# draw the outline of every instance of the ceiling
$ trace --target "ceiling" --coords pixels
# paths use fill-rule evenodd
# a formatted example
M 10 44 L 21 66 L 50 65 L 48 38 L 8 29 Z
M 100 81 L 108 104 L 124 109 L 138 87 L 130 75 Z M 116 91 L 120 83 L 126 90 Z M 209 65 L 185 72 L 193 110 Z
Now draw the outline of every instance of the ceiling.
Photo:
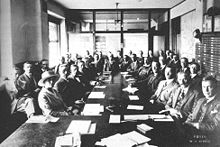
M 53 0 L 55 1 L 63 6 L 68 9 L 115 9 L 116 7 L 116 3 L 119 3 L 118 8 L 121 9 L 139 9 L 158 8 L 171 8 L 176 5 L 186 0 Z

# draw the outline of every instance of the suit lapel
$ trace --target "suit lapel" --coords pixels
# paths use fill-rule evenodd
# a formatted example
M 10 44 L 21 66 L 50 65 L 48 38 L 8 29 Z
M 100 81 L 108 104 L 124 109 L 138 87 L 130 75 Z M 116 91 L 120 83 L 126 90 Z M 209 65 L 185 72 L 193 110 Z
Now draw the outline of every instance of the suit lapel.
M 182 106 L 186 104 L 186 102 L 192 98 L 193 92 L 193 91 L 189 89 L 186 94 L 184 98 L 183 99 Z
M 173 100 L 172 107 L 175 108 L 177 101 L 181 91 L 181 88 L 179 87 L 176 92 L 173 98 Z

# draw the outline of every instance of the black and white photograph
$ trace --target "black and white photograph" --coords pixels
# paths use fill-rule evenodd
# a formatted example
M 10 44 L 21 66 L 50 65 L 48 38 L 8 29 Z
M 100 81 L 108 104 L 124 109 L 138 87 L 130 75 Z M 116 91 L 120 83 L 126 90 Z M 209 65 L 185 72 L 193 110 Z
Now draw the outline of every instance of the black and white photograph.
M 220 147 L 220 0 L 0 0 L 0 147 Z

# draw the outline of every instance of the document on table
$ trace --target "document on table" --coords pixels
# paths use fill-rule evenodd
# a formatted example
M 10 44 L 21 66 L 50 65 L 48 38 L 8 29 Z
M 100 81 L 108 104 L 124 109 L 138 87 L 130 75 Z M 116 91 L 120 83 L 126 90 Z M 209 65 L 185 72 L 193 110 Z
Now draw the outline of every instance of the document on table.
M 63 136 L 60 136 L 56 137 L 55 146 L 56 147 L 77 147 L 81 146 L 81 137 L 79 133 L 74 133 L 76 134 L 67 134 Z
M 139 100 L 139 97 L 136 95 L 129 95 L 129 99 L 132 101 L 133 100 Z
M 138 105 L 129 105 L 128 104 L 127 109 L 134 110 L 143 110 L 144 108 L 144 106 Z
M 105 85 L 101 86 L 100 85 L 96 85 L 95 88 L 98 88 L 103 89 L 107 87 Z
M 131 131 L 133 132 L 130 132 L 122 135 L 125 137 L 135 142 L 136 144 L 136 145 L 145 143 L 150 141 L 151 139 L 135 131 Z
M 120 133 L 113 135 L 109 137 L 101 139 L 101 141 L 100 142 L 96 142 L 95 145 L 103 146 L 112 147 L 131 147 L 135 145 L 135 142 L 127 138 L 122 136 L 122 134 L 118 134 Z
M 91 92 L 88 98 L 89 99 L 104 99 L 105 98 L 105 94 L 102 92 Z
M 47 123 L 50 121 L 47 121 L 45 116 L 41 115 L 36 115 L 38 116 L 33 116 L 26 121 L 26 123 Z
M 91 123 L 90 130 L 89 128 L 88 134 L 95 134 L 96 130 L 96 123 Z
M 138 114 L 134 115 L 124 115 L 124 120 L 146 120 L 150 117 L 146 114 Z
M 66 131 L 66 133 L 72 133 L 79 132 L 81 134 L 88 134 L 89 131 L 91 126 L 91 120 L 72 120 L 70 124 Z
M 109 121 L 110 125 L 111 123 L 115 123 L 116 124 L 121 122 L 121 116 L 119 115 L 110 115 Z
M 124 88 L 123 91 L 126 91 L 133 94 L 134 93 L 139 90 L 135 87 L 127 86 L 129 87 Z
M 60 136 L 56 137 L 55 146 L 56 147 L 69 146 L 73 146 L 73 135 L 71 134 L 67 134 L 69 135 Z
M 39 115 L 35 115 L 37 116 L 33 116 L 26 121 L 26 123 L 44 123 L 53 122 L 57 122 L 59 119 L 59 117 L 55 117 L 48 115 L 49 116 Z
M 154 129 L 150 126 L 146 124 L 139 124 L 138 126 L 137 124 L 137 129 L 140 131 L 145 134 L 146 132 L 151 130 Z
M 173 122 L 174 121 L 172 117 L 168 115 L 167 115 L 163 118 L 155 118 L 154 121 L 161 122 Z
M 82 115 L 91 116 L 100 116 L 101 114 L 99 113 L 104 112 L 104 106 L 99 104 L 86 104 L 84 107 L 83 112 L 82 110 Z
M 96 142 L 95 146 L 96 145 L 111 147 L 118 147 L 116 146 L 123 147 L 130 147 L 140 144 L 146 143 L 150 141 L 151 139 L 147 137 L 146 137 L 139 133 L 135 131 L 133 131 L 128 133 L 122 134 L 120 134 L 118 133 L 109 137 L 101 139 L 101 141 L 100 142 Z

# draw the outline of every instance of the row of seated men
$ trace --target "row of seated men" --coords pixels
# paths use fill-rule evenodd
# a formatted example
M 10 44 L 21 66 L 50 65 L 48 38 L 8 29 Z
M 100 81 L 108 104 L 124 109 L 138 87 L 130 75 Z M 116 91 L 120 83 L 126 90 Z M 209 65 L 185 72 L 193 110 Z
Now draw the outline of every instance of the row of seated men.
M 127 56 L 126 55 L 124 59 L 120 59 L 120 56 L 112 57 L 112 65 L 116 62 L 119 64 L 121 71 L 127 71 L 136 78 L 135 82 L 130 85 L 136 87 L 139 89 L 137 93 L 141 99 L 145 101 L 148 112 L 153 113 L 166 113 L 170 114 L 178 125 L 177 125 L 181 132 L 186 136 L 190 134 L 188 131 L 191 130 L 200 132 L 211 134 L 215 134 L 213 138 L 218 140 L 218 136 L 220 132 L 220 94 L 218 90 L 219 88 L 217 80 L 213 76 L 209 75 L 201 74 L 200 68 L 199 64 L 194 61 L 189 63 L 187 58 L 183 57 L 179 59 L 176 54 L 170 54 L 173 56 L 165 56 L 162 54 L 158 57 L 150 56 L 146 58 L 141 58 L 136 56 L 136 54 L 131 54 L 131 57 Z
M 202 77 L 199 73 L 199 66 L 195 61 L 188 65 L 187 58 L 181 58 L 179 63 L 175 62 L 178 58 L 168 60 L 164 57 L 158 57 L 165 59 L 163 63 L 156 58 L 151 59 L 146 58 L 144 65 L 134 70 L 128 69 L 126 70 L 136 78 L 136 82 L 131 85 L 139 88 L 138 95 L 148 103 L 147 106 L 152 113 L 168 113 L 173 116 L 180 126 L 192 126 L 197 130 L 201 130 L 206 132 L 219 131 L 220 119 L 220 105 L 219 94 L 217 90 L 217 80 L 211 76 Z M 38 75 L 33 72 L 32 63 L 27 62 L 23 65 L 24 73 L 16 76 L 12 79 L 6 80 L 4 84 L 1 84 L 1 89 L 5 88 L 8 92 L 11 98 L 12 110 L 11 112 L 18 111 L 25 111 L 28 117 L 30 117 L 36 113 L 36 103 L 38 104 L 41 110 L 44 115 L 65 116 L 78 113 L 78 108 L 76 104 L 77 100 L 80 100 L 91 88 L 91 80 L 97 80 L 95 77 L 89 79 L 92 72 L 99 73 L 95 66 L 84 67 L 84 61 L 78 61 L 76 66 L 76 63 L 61 64 L 59 67 L 59 77 L 51 70 L 47 70 L 42 73 L 41 79 L 37 81 L 34 76 Z M 121 64 L 116 56 L 114 63 Z M 121 71 L 122 66 L 119 66 Z

